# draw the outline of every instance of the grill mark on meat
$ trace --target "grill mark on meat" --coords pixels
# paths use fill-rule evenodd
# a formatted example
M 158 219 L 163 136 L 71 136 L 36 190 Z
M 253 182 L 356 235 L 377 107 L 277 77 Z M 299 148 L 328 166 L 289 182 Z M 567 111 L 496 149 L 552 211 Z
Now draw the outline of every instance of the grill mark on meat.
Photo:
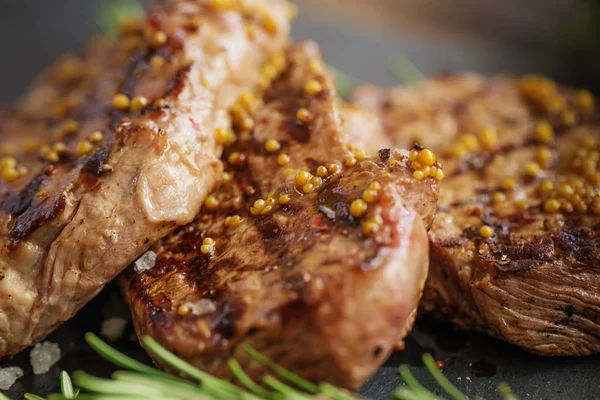
M 15 225 L 10 233 L 11 239 L 11 246 L 14 247 L 25 237 L 31 232 L 38 228 L 42 224 L 47 221 L 53 219 L 64 210 L 66 203 L 66 196 L 62 193 L 47 199 L 34 207 L 29 207 L 21 214 L 17 218 Z
M 175 75 L 170 81 L 166 89 L 163 97 L 167 97 L 171 96 L 175 97 L 180 94 L 184 87 L 184 80 L 186 79 L 192 65 L 187 65 L 180 68 Z
M 291 343 L 316 350 L 294 357 L 293 369 L 305 367 L 312 373 L 325 374 L 355 387 L 366 375 L 348 382 L 349 373 L 337 366 L 330 339 L 340 342 L 322 331 L 336 329 L 334 322 L 340 317 L 351 323 L 345 315 L 346 302 L 358 302 L 351 312 L 365 307 L 364 298 L 378 297 L 386 284 L 374 277 L 415 274 L 407 264 L 394 271 L 402 261 L 390 255 L 411 240 L 416 242 L 426 237 L 425 231 L 413 224 L 415 214 L 402 208 L 397 184 L 423 186 L 422 200 L 432 207 L 437 186 L 431 177 L 423 181 L 411 180 L 412 172 L 407 166 L 407 155 L 394 151 L 382 155 L 389 160 L 367 158 L 353 167 L 343 167 L 343 161 L 352 155 L 340 138 L 335 102 L 330 99 L 330 78 L 323 78 L 324 93 L 312 96 L 304 92 L 305 82 L 317 74 L 308 68 L 309 58 L 287 56 L 295 71 L 303 64 L 302 77 L 285 73 L 277 77 L 263 96 L 263 102 L 253 114 L 256 126 L 253 132 L 237 129 L 235 142 L 227 148 L 222 157 L 223 163 L 231 177 L 213 194 L 219 202 L 218 208 L 203 211 L 190 226 L 177 231 L 154 247 L 158 255 L 157 266 L 143 273 L 129 267 L 124 276 L 124 286 L 132 304 L 138 333 L 150 332 L 159 341 L 185 358 L 221 375 L 221 361 L 239 353 L 238 349 L 250 340 L 264 340 L 257 348 L 282 354 L 282 359 L 291 360 L 282 350 Z M 286 177 L 281 173 L 284 167 L 315 173 L 316 166 L 337 163 L 343 171 L 322 178 L 315 190 L 305 193 L 296 186 L 293 176 Z M 376 340 L 368 338 L 366 347 L 348 346 L 365 353 L 367 358 L 361 370 L 381 362 L 399 335 L 396 330 L 385 340 L 378 329 Z M 387 305 L 385 322 L 376 314 L 370 322 L 382 326 L 382 330 L 407 328 L 403 317 L 396 315 L 405 307 L 396 288 L 389 296 L 399 296 Z M 363 220 L 351 216 L 349 206 L 375 180 L 381 184 L 380 203 L 370 204 Z M 167 317 L 172 325 L 159 328 L 145 315 L 157 306 L 150 301 L 158 292 L 167 294 L 174 300 Z M 291 203 L 284 205 L 275 204 L 265 215 L 251 215 L 250 209 L 257 199 L 269 200 L 272 191 L 276 200 L 283 193 L 291 196 Z M 296 112 L 301 107 L 308 108 L 316 121 L 303 133 L 296 124 Z M 197 301 L 212 301 L 217 311 L 201 315 L 186 311 L 188 301 L 193 304 Z M 381 222 L 380 230 L 370 238 L 361 229 L 361 223 L 371 219 Z M 280 152 L 272 153 L 265 151 L 265 143 L 272 138 L 280 143 Z M 234 214 L 242 218 L 239 226 L 227 227 L 224 219 Z M 320 325 L 319 314 L 333 312 L 326 329 Z M 227 161 L 234 151 L 244 156 L 240 166 Z M 291 158 L 285 167 L 278 165 L 278 154 L 288 154 Z M 200 248 L 208 236 L 214 241 L 212 252 Z M 325 359 L 333 368 L 313 368 Z M 425 260 L 423 248 L 410 255 Z M 413 311 L 418 294 L 407 308 Z M 304 345 L 293 339 L 300 334 Z M 267 353 L 271 359 L 278 359 L 278 355 Z
M 40 186 L 45 178 L 45 174 L 39 174 L 30 181 L 24 189 L 17 193 L 11 192 L 5 192 L 2 197 L 0 206 L 2 211 L 8 214 L 15 215 L 22 214 L 31 204 Z

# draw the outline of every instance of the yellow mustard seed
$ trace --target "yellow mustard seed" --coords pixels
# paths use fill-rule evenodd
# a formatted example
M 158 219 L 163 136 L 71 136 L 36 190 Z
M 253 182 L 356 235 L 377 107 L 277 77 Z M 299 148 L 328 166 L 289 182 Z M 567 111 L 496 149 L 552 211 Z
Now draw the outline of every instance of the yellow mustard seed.
M 135 112 L 140 111 L 147 106 L 148 102 L 147 98 L 143 96 L 135 96 L 131 102 L 131 110 Z
M 492 228 L 488 225 L 484 225 L 480 227 L 480 235 L 485 238 L 490 238 L 494 236 L 494 232 Z
M 278 164 L 281 166 L 283 166 L 290 162 L 290 158 L 289 155 L 285 154 L 280 154 L 277 159 Z
M 567 184 L 563 184 L 559 186 L 558 191 L 559 195 L 566 197 L 572 196 L 575 192 L 575 190 L 571 185 Z
M 311 72 L 318 74 L 322 73 L 323 71 L 322 63 L 317 60 L 311 60 L 309 64 L 309 68 Z
M 310 182 L 315 188 L 319 187 L 322 183 L 322 178 L 317 176 L 315 176 L 311 178 Z
M 94 143 L 102 141 L 104 136 L 102 132 L 98 131 L 94 131 L 96 132 L 91 133 L 89 137 L 89 140 Z
M 495 192 L 492 197 L 492 200 L 497 203 L 505 201 L 507 197 L 505 193 L 501 192 Z
M 426 178 L 428 176 L 428 172 L 426 173 L 425 171 L 421 170 L 415 170 L 413 173 L 413 177 L 418 180 L 422 180 Z
M 288 204 L 291 200 L 291 196 L 287 194 L 286 194 L 279 196 L 278 202 L 279 204 L 284 205 Z
M 59 154 L 54 151 L 48 151 L 44 156 L 46 160 L 52 163 L 55 163 L 59 161 L 60 159 Z
M 341 166 L 337 164 L 333 163 L 329 163 L 331 164 L 327 164 L 327 169 L 330 174 L 334 174 L 339 172 L 341 170 Z
M 210 254 L 212 252 L 213 248 L 213 246 L 209 245 L 201 245 L 200 248 L 202 254 Z
M 560 207 L 563 212 L 568 213 L 572 213 L 574 210 L 573 204 L 572 204 L 568 201 L 564 199 L 563 199 L 561 200 L 560 201 Z
M 585 112 L 589 112 L 593 110 L 595 101 L 594 97 L 590 91 L 585 89 L 577 92 L 575 101 L 577 106 L 581 111 Z
M 481 144 L 484 149 L 489 150 L 493 149 L 497 145 L 498 139 L 498 135 L 497 130 L 494 126 L 488 125 L 483 128 L 480 135 L 480 140 Z
M 228 162 L 233 165 L 240 165 L 242 161 L 242 155 L 238 152 L 232 152 L 228 157 Z
M 366 202 L 364 200 L 360 199 L 356 199 L 351 203 L 350 208 L 350 212 L 352 216 L 358 218 L 365 214 L 367 210 L 368 206 Z
M 60 153 L 64 153 L 68 151 L 68 149 L 65 143 L 61 142 L 56 142 L 52 147 L 52 149 L 56 152 Z
M 262 215 L 266 215 L 268 213 L 272 210 L 273 206 L 269 205 L 265 205 L 265 206 L 261 211 L 260 209 L 260 214 Z
M 76 150 L 77 154 L 81 156 L 85 155 L 89 153 L 93 150 L 94 146 L 90 142 L 86 140 L 81 140 L 77 145 Z
M 597 141 L 595 137 L 591 135 L 585 135 L 582 139 L 582 146 L 587 149 L 591 149 L 595 147 L 597 143 Z
M 307 183 L 302 187 L 302 191 L 306 194 L 313 192 L 315 188 L 313 184 L 311 183 Z
M 556 213 L 560 208 L 560 202 L 556 199 L 548 199 L 544 204 L 544 211 L 550 213 Z
M 262 209 L 266 206 L 266 201 L 263 199 L 257 199 L 253 204 L 254 208 L 261 210 Z
M 211 195 L 206 198 L 204 203 L 205 207 L 209 210 L 213 210 L 217 209 L 219 205 L 219 201 L 218 200 L 214 195 Z
M 273 15 L 267 11 L 266 11 L 262 13 L 262 27 L 264 31 L 272 35 L 277 33 L 279 29 L 277 22 Z
M 370 182 L 369 189 L 377 191 L 381 190 L 381 184 L 379 182 L 375 181 L 371 183 Z
M 539 163 L 540 165 L 545 166 L 549 166 L 553 158 L 552 153 L 552 152 L 549 148 L 545 147 L 541 147 L 537 149 L 536 154 L 536 159 Z
M 62 132 L 66 134 L 71 134 L 76 132 L 80 128 L 80 124 L 76 120 L 70 119 L 68 119 L 63 123 L 62 128 Z
M 296 174 L 295 179 L 296 184 L 298 187 L 302 187 L 308 183 L 312 178 L 312 174 L 306 171 L 301 171 Z
M 177 312 L 179 316 L 183 316 L 188 314 L 190 310 L 191 309 L 187 306 L 185 305 L 181 305 L 177 308 Z
M 388 172 L 384 172 L 382 175 L 383 178 L 387 178 L 391 177 L 391 173 Z
M 504 190 L 510 190 L 514 189 L 517 185 L 517 183 L 515 179 L 513 178 L 506 178 L 502 181 L 501 185 Z
M 417 157 L 417 161 L 421 164 L 425 166 L 430 166 L 434 165 L 436 161 L 436 157 L 434 153 L 430 150 L 428 149 L 424 149 L 419 152 L 419 153 Z
M 223 183 L 227 183 L 231 182 L 232 178 L 232 176 L 231 174 L 227 172 L 223 172 L 222 177 L 222 181 Z
M 15 169 L 17 165 L 17 162 L 15 158 L 10 156 L 8 157 L 2 157 L 0 160 L 0 169 L 4 170 L 5 169 Z
M 539 189 L 542 194 L 545 194 L 550 192 L 554 189 L 554 185 L 552 181 L 549 180 L 545 180 L 541 182 L 539 186 Z
M 240 226 L 243 221 L 243 219 L 238 215 L 233 215 L 229 217 L 226 217 L 230 220 L 226 221 L 226 226 L 228 227 L 235 228 Z
M 380 225 L 375 222 L 372 221 L 368 221 L 362 224 L 362 226 L 361 231 L 362 229 L 363 234 L 367 235 L 371 235 L 375 233 L 380 229 Z
M 305 108 L 303 107 L 299 109 L 298 110 L 296 114 L 296 119 L 301 122 L 306 124 L 310 122 L 312 118 L 312 117 L 311 113 Z
M 546 121 L 538 123 L 535 129 L 535 140 L 541 143 L 551 143 L 554 139 L 554 131 L 550 123 Z
M 245 130 L 252 130 L 255 126 L 254 120 L 250 117 L 246 117 L 245 119 L 244 117 L 241 123 L 241 127 Z
M 419 151 L 415 149 L 412 149 L 409 153 L 409 161 L 415 161 L 417 158 L 419 154 Z
M 160 47 L 166 44 L 168 40 L 166 33 L 161 31 L 157 31 L 152 35 L 151 40 L 151 45 L 154 47 Z
M 368 156 L 367 152 L 361 149 L 354 151 L 354 157 L 358 160 L 362 160 L 368 157 Z
M 479 146 L 479 142 L 476 136 L 472 134 L 466 134 L 461 137 L 460 141 L 461 143 L 467 151 L 473 151 L 477 150 Z
M 435 180 L 440 181 L 444 179 L 445 175 L 442 169 L 438 168 L 435 176 L 434 177 Z
M 271 64 L 265 64 L 262 69 L 262 73 L 263 77 L 270 81 L 271 80 L 275 78 L 278 74 L 277 68 Z
M 166 59 L 163 57 L 158 55 L 154 55 L 150 60 L 150 65 L 155 69 L 159 69 L 166 64 Z
M 229 129 L 223 128 L 218 126 L 215 130 L 215 135 L 217 143 L 218 143 L 223 146 L 228 146 L 232 144 L 235 140 L 235 134 Z
M 202 244 L 207 245 L 213 245 L 214 243 L 214 239 L 210 237 L 206 237 L 205 239 L 204 237 Z
M 357 161 L 358 160 L 354 157 L 348 157 L 345 162 L 346 166 L 351 167 L 356 165 Z
M 284 176 L 288 176 L 294 174 L 295 172 L 294 168 L 289 167 L 285 167 L 282 172 Z
M 267 152 L 275 152 L 279 150 L 281 146 L 279 142 L 277 140 L 271 139 L 272 140 L 268 140 L 265 145 L 265 148 Z
M 377 191 L 370 189 L 368 189 L 364 191 L 362 197 L 365 202 L 370 204 L 376 202 L 378 199 L 378 195 Z
M 457 145 L 452 145 L 449 150 L 449 153 L 451 157 L 458 159 L 460 159 L 464 156 L 467 151 L 465 147 L 464 146 L 460 144 L 455 144 Z
M 317 176 L 321 177 L 322 178 L 328 176 L 329 172 L 326 166 L 320 165 L 322 166 L 317 167 L 316 172 Z
M 316 80 L 311 80 L 306 83 L 304 90 L 305 88 L 305 93 L 309 95 L 313 95 L 318 93 L 322 91 L 322 86 L 320 82 Z
M 124 94 L 117 94 L 113 97 L 112 101 L 113 107 L 118 110 L 125 110 L 129 108 L 130 104 L 130 100 L 128 96 Z
M 540 173 L 541 169 L 538 163 L 534 162 L 528 162 L 525 166 L 524 170 L 526 174 L 527 175 L 533 177 L 537 176 Z

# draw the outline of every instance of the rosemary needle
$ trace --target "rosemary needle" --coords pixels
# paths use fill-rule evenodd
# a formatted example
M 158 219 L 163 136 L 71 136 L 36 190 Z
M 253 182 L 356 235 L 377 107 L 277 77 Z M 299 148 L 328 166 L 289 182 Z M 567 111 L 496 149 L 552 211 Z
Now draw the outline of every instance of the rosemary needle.
M 246 374 L 237 360 L 232 358 L 228 362 L 229 367 L 234 375 L 238 380 L 241 383 L 247 388 L 256 394 L 260 396 L 265 397 L 267 393 L 265 390 L 256 383 Z
M 46 399 L 37 395 L 31 393 L 28 393 L 24 394 L 24 399 L 27 400 L 46 400 Z M 0 400 L 10 400 L 9 398 L 0 393 Z
M 75 391 L 73 387 L 71 379 L 69 375 L 66 371 L 61 371 L 60 375 L 59 376 L 61 391 L 62 396 L 67 400 L 71 400 L 75 398 Z
M 438 368 L 435 364 L 435 361 L 431 355 L 427 353 L 422 356 L 423 362 L 429 372 L 436 381 L 441 388 L 454 400 L 467 400 L 466 396 L 459 391 L 443 374 Z
M 273 390 L 284 395 L 285 400 L 304 400 L 311 399 L 314 398 L 310 395 L 299 392 L 293 388 L 281 382 L 272 376 L 267 375 L 263 378 L 264 384 Z
M 266 357 L 249 345 L 245 345 L 246 352 L 257 362 L 271 369 L 275 372 L 282 378 L 286 380 L 307 392 L 312 393 L 318 393 L 318 386 L 298 376 L 285 368 L 280 366 Z
M 498 386 L 498 391 L 503 399 L 504 400 L 518 400 L 518 397 L 512 393 L 512 391 L 509 385 L 505 383 L 500 383 Z
M 399 368 L 399 372 L 402 378 L 408 387 L 415 395 L 419 395 L 422 400 L 435 400 L 439 399 L 436 395 L 425 388 L 415 379 L 407 365 L 403 365 Z M 402 390 L 406 388 L 399 388 L 394 394 L 399 391 L 404 391 Z

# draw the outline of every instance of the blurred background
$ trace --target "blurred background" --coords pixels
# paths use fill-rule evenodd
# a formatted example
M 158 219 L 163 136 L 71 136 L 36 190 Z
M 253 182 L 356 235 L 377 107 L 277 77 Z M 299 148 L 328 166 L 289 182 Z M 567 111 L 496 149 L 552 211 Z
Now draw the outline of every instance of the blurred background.
M 487 74 L 506 73 L 543 73 L 561 82 L 590 88 L 597 91 L 600 87 L 600 69 L 596 68 L 600 59 L 600 0 L 446 0 L 296 0 L 301 12 L 293 32 L 295 39 L 313 39 L 320 43 L 329 63 L 361 81 L 391 86 L 400 82 L 388 68 L 400 59 L 405 64 L 407 59 L 425 75 L 448 71 L 471 70 Z M 92 35 L 98 32 L 98 8 L 111 0 L 0 0 L 0 47 L 2 51 L 0 66 L 0 102 L 11 101 L 21 94 L 43 67 L 63 52 L 78 49 Z M 139 0 L 144 5 L 148 0 Z

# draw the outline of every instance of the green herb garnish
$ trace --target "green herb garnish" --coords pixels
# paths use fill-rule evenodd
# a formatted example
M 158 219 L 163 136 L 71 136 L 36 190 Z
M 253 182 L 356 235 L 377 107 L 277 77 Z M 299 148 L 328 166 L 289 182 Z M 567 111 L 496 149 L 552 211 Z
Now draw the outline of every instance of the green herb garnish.
M 113 372 L 111 379 L 99 378 L 81 371 L 74 372 L 72 378 L 63 370 L 60 375 L 60 383 L 61 393 L 54 393 L 45 398 L 29 393 L 24 396 L 28 400 L 134 400 L 138 399 L 155 400 L 306 400 L 314 399 L 327 400 L 358 400 L 362 398 L 345 390 L 326 383 L 316 385 L 300 377 L 275 363 L 250 346 L 245 346 L 245 350 L 252 359 L 272 371 L 275 375 L 264 375 L 261 386 L 247 375 L 236 359 L 230 359 L 228 363 L 233 375 L 245 388 L 239 387 L 226 380 L 220 379 L 198 369 L 167 350 L 147 335 L 142 338 L 145 348 L 160 364 L 167 365 L 177 376 L 168 374 L 153 367 L 141 363 L 116 350 L 92 333 L 88 333 L 85 337 L 89 345 L 102 357 L 125 370 Z M 399 368 L 399 373 L 405 384 L 393 392 L 389 398 L 399 400 L 446 400 L 423 387 L 414 377 L 408 366 L 404 365 Z M 423 357 L 424 365 L 443 391 L 453 400 L 467 400 L 466 396 L 450 383 L 437 367 L 432 356 L 426 353 Z M 504 400 L 518 400 L 507 385 L 503 383 L 498 386 L 498 391 Z M 0 393 L 0 400 L 9 399 Z M 179 377 L 186 376 L 189 380 Z

